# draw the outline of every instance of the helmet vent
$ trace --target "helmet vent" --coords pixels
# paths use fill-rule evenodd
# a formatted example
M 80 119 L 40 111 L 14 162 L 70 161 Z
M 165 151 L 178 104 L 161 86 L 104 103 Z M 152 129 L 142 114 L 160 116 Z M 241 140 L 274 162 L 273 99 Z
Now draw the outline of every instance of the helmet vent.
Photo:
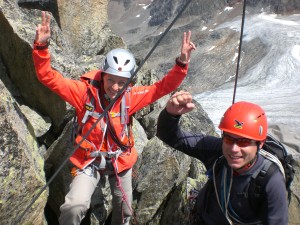
M 124 64 L 125 67 L 130 61 L 128 58 Z
M 113 56 L 113 58 L 116 63 L 117 64 L 118 64 L 118 60 L 116 56 Z
M 136 64 L 134 56 L 128 51 L 124 49 L 122 49 L 116 48 L 118 49 L 114 49 L 107 53 L 107 55 L 103 64 L 102 67 L 103 72 L 109 74 L 117 76 L 126 78 L 130 78 L 133 74 Z
M 259 135 L 261 136 L 263 132 L 263 127 L 261 126 L 259 126 Z

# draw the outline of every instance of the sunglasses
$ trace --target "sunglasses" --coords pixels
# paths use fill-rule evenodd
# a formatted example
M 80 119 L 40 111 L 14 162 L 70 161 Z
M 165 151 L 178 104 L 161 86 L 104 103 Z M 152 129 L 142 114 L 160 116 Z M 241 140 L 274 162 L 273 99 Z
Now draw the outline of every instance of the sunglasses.
M 223 142 L 224 142 L 229 145 L 231 145 L 235 144 L 240 147 L 246 147 L 254 144 L 255 142 L 256 144 L 256 141 L 251 139 L 245 138 L 233 138 L 233 137 L 226 134 L 223 134 L 222 137 Z

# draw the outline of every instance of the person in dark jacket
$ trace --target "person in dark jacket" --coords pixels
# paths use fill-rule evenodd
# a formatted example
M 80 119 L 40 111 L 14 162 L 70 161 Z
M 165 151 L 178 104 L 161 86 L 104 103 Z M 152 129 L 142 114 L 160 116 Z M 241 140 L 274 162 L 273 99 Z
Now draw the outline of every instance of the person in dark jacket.
M 243 224 L 254 224 L 283 225 L 288 224 L 288 203 L 286 195 L 285 181 L 283 176 L 279 169 L 276 169 L 264 187 L 263 194 L 263 201 L 254 206 L 248 199 L 248 189 L 251 177 L 256 171 L 260 170 L 265 158 L 259 152 L 267 136 L 268 127 L 266 114 L 260 106 L 252 103 L 243 101 L 232 104 L 226 111 L 220 121 L 219 128 L 222 133 L 222 138 L 206 135 L 201 133 L 194 134 L 181 130 L 179 123 L 181 115 L 190 112 L 196 107 L 192 102 L 192 97 L 190 93 L 182 91 L 174 94 L 169 100 L 165 108 L 159 115 L 157 127 L 157 137 L 170 146 L 188 155 L 198 159 L 205 165 L 211 176 L 207 183 L 200 191 L 196 200 L 194 222 L 196 224 L 214 225 Z

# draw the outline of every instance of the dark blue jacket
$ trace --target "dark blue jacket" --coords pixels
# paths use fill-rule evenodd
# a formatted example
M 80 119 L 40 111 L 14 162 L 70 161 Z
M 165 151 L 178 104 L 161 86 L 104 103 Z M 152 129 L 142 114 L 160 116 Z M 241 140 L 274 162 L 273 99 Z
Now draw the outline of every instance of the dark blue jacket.
M 278 168 L 273 174 L 266 184 L 264 198 L 262 203 L 254 207 L 250 205 L 247 191 L 251 176 L 263 162 L 264 158 L 258 154 L 258 159 L 252 167 L 244 173 L 239 175 L 232 176 L 232 187 L 230 193 L 230 207 L 239 218 L 248 221 L 257 218 L 267 225 L 288 225 L 288 206 L 284 179 Z M 192 134 L 181 130 L 179 126 L 180 116 L 175 117 L 167 113 L 164 109 L 160 114 L 157 126 L 157 137 L 172 147 L 186 154 L 202 161 L 206 167 L 210 171 L 216 159 L 222 156 L 222 139 L 215 137 L 202 134 Z M 196 212 L 197 224 L 214 225 L 228 225 L 229 223 L 218 204 L 212 182 L 210 180 L 200 192 L 197 198 L 196 207 Z M 216 183 L 218 192 L 220 188 L 221 173 L 216 173 Z

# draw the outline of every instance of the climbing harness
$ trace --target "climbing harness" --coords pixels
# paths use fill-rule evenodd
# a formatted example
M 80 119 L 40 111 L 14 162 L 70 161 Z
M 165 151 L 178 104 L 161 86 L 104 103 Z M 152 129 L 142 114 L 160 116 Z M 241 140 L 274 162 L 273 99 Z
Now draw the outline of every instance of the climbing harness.
M 92 131 L 100 121 L 104 115 L 106 115 L 116 101 L 122 94 L 127 88 L 132 81 L 133 79 L 140 70 L 145 63 L 157 47 L 165 36 L 167 34 L 174 24 L 185 10 L 192 0 L 187 0 L 181 9 L 173 20 L 167 28 L 161 35 L 155 44 L 134 72 L 132 76 L 128 79 L 123 88 L 117 93 L 115 97 L 108 105 L 104 110 L 102 114 L 95 122 L 92 126 L 85 134 L 82 138 L 80 142 L 72 149 L 71 153 L 70 153 L 59 167 L 49 179 L 47 182 L 41 189 L 32 199 L 30 203 L 23 212 L 14 223 L 16 225 L 20 224 L 19 223 L 26 213 L 32 206 L 35 202 L 46 189 L 55 178 L 62 169 L 67 163 L 69 159 L 73 154 L 79 147 L 83 141 L 87 138 Z
M 107 165 L 106 159 L 117 158 L 123 153 L 130 153 L 130 150 L 133 146 L 134 142 L 132 128 L 132 116 L 129 116 L 130 96 L 131 87 L 127 88 L 120 101 L 120 112 L 110 112 L 100 120 L 100 128 L 102 132 L 100 135 L 102 136 L 99 148 L 96 148 L 95 144 L 85 139 L 80 146 L 70 158 L 71 162 L 80 169 L 83 169 L 91 163 L 99 170 L 104 170 L 108 164 Z M 79 143 L 82 138 L 82 131 L 89 118 L 98 119 L 102 114 L 95 111 L 95 98 L 88 88 L 87 95 L 87 99 L 85 105 L 85 110 L 80 115 L 76 115 L 74 121 L 72 134 L 73 140 L 75 137 L 75 143 Z M 120 117 L 120 122 L 122 129 L 118 135 L 111 121 L 114 117 Z M 101 107 L 104 109 L 105 107 L 102 101 L 100 100 Z M 108 133 L 112 139 L 109 142 L 108 138 Z M 87 80 L 90 85 L 92 80 Z M 84 75 L 84 80 L 86 80 L 86 75 Z M 107 141 L 107 145 L 103 144 Z M 118 137 L 122 137 L 122 140 Z

